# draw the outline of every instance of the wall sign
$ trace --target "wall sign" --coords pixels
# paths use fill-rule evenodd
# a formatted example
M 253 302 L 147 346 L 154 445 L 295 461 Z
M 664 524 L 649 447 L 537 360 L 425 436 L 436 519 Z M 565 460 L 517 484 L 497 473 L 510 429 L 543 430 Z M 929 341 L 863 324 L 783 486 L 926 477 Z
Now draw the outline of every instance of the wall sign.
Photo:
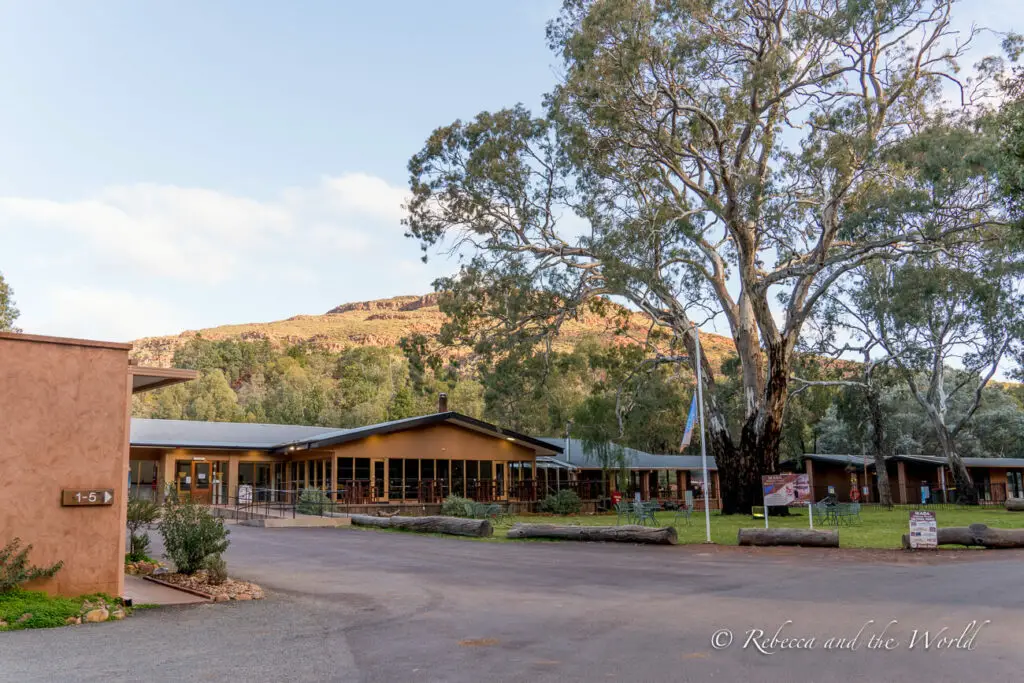
M 108 506 L 113 504 L 114 496 L 114 489 L 71 489 L 73 490 L 64 489 L 62 492 L 62 506 Z

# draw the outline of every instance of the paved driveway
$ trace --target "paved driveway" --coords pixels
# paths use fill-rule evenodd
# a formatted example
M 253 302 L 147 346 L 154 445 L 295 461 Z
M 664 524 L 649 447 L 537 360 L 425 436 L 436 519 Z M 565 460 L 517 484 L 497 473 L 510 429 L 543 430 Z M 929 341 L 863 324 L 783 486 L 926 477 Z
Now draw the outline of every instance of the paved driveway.
M 233 573 L 264 584 L 271 596 L 262 602 L 140 611 L 125 623 L 0 635 L 0 680 L 295 681 L 708 681 L 987 681 L 1020 680 L 1024 667 L 1024 586 L 1021 555 L 970 555 L 972 559 L 941 563 L 870 564 L 863 556 L 816 552 L 756 553 L 735 549 L 673 548 L 537 543 L 488 543 L 349 529 L 257 529 L 234 526 L 227 560 Z M 961 634 L 970 622 L 990 620 L 973 639 L 961 638 L 962 649 L 924 649 L 921 631 Z M 730 646 L 715 650 L 711 636 L 726 628 L 734 635 Z M 808 649 L 782 649 L 785 638 Z M 845 649 L 827 638 L 852 638 Z M 748 645 L 751 628 L 766 632 Z M 769 641 L 780 625 L 783 630 L 774 645 Z M 723 630 L 716 644 L 729 641 Z

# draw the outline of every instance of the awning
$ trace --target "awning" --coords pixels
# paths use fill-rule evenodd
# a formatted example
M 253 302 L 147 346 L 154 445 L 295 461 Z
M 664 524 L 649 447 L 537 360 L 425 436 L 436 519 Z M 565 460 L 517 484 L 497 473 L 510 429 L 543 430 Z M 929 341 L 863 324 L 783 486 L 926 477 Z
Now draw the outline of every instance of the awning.
M 158 368 L 129 365 L 129 372 L 132 377 L 132 392 L 137 393 L 148 391 L 192 380 L 199 376 L 198 371 L 169 368 Z

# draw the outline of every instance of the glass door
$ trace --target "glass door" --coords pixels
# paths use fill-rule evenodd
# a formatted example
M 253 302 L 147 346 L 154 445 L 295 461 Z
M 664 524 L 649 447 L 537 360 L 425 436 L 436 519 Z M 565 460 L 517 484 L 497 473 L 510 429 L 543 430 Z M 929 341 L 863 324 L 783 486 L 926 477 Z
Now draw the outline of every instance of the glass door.
M 192 496 L 195 501 L 208 504 L 212 502 L 211 475 L 211 463 L 199 461 L 193 463 L 194 470 L 193 479 L 193 489 Z

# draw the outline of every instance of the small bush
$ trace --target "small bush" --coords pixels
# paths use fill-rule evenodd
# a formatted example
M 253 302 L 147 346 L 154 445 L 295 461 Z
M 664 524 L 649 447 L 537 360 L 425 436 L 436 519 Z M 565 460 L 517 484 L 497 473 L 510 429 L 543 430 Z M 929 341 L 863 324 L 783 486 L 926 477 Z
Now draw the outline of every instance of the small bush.
M 297 512 L 310 515 L 321 515 L 326 511 L 331 511 L 333 503 L 325 492 L 319 489 L 313 488 L 302 490 L 297 507 Z
M 445 516 L 460 517 L 473 517 L 473 500 L 455 495 L 450 495 L 444 501 L 441 507 L 441 515 Z
M 0 549 L 0 594 L 12 591 L 22 584 L 36 579 L 53 577 L 62 567 L 63 561 L 58 562 L 47 568 L 33 566 L 28 563 L 28 555 L 32 548 L 31 543 L 19 551 L 22 542 L 19 538 L 15 538 Z
M 547 496 L 540 504 L 539 508 L 541 512 L 558 514 L 559 515 L 569 515 L 579 513 L 582 508 L 582 502 L 576 492 L 571 490 L 561 490 L 554 494 Z
M 208 582 L 213 585 L 221 585 L 227 580 L 228 576 L 226 563 L 220 555 L 212 555 L 205 560 L 204 567 L 207 571 Z
M 144 532 L 139 533 L 142 528 L 156 521 L 160 514 L 160 506 L 153 501 L 132 496 L 128 499 L 127 510 L 127 526 L 129 533 L 129 547 L 128 554 L 129 560 L 134 562 L 146 559 L 150 543 L 149 534 Z
M 149 560 L 148 552 L 151 544 L 151 539 L 146 532 L 141 534 L 131 534 L 129 540 L 129 551 L 127 554 L 127 560 L 131 562 L 137 562 Z
M 223 520 L 213 517 L 204 506 L 188 500 L 182 503 L 168 502 L 164 507 L 160 529 L 164 542 L 165 556 L 173 562 L 178 572 L 185 574 L 192 574 L 202 568 L 207 558 L 214 555 L 218 556 L 225 551 L 230 542 L 227 538 L 229 532 L 224 526 Z

